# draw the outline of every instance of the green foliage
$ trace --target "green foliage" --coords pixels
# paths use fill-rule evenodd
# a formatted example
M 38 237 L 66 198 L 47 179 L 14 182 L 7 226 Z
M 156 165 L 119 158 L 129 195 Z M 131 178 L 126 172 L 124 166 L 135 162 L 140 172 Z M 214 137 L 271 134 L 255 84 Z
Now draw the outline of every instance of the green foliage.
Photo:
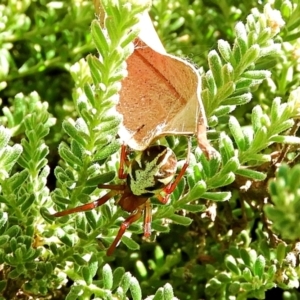
M 96 200 L 105 194 L 97 185 L 110 182 L 118 183 L 116 176 L 118 168 L 120 141 L 117 135 L 122 118 L 116 110 L 122 80 L 127 76 L 126 61 L 134 50 L 134 39 L 138 36 L 138 18 L 147 8 L 143 1 L 105 0 L 102 4 L 106 16 L 103 26 L 95 18 L 91 1 L 25 1 L 0 3 L 0 94 L 3 112 L 0 118 L 0 233 L 0 299 L 16 299 L 21 292 L 29 299 L 46 297 L 50 299 L 250 299 L 265 299 L 275 286 L 283 291 L 282 299 L 299 299 L 299 273 L 299 158 L 298 143 L 300 85 L 299 68 L 299 1 L 274 1 L 274 5 L 257 6 L 257 1 L 218 1 L 154 0 L 150 12 L 157 30 L 168 52 L 187 57 L 202 66 L 199 70 L 202 83 L 201 95 L 210 126 L 208 136 L 217 154 L 208 160 L 194 141 L 188 169 L 165 206 L 151 198 L 153 215 L 151 240 L 143 243 L 137 235 L 143 232 L 143 219 L 131 224 L 112 257 L 107 257 L 105 251 L 115 238 L 121 224 L 128 215 L 111 200 L 91 211 L 55 218 L 51 214 Z M 175 151 L 181 167 L 186 157 L 186 139 L 171 136 L 159 140 Z
M 49 132 L 49 128 L 54 125 L 54 120 L 47 111 L 48 103 L 41 103 L 37 94 L 33 93 L 27 97 L 20 94 L 16 95 L 16 106 L 11 106 L 10 111 L 6 110 L 6 114 L 9 124 L 12 126 L 12 130 L 6 129 L 3 133 L 3 165 L 2 174 L 6 176 L 1 179 L 1 203 L 5 205 L 6 209 L 1 212 L 2 225 L 1 228 L 1 238 L 2 242 L 1 253 L 1 263 L 11 267 L 6 270 L 7 275 L 2 282 L 4 290 L 10 280 L 18 280 L 17 289 L 27 282 L 24 288 L 30 290 L 34 293 L 46 294 L 49 286 L 49 280 L 53 280 L 53 284 L 57 283 L 57 278 L 53 275 L 54 263 L 36 259 L 43 256 L 42 249 L 34 245 L 39 243 L 39 227 L 45 225 L 40 216 L 39 210 L 46 202 L 49 197 L 49 190 L 46 185 L 49 172 L 48 160 L 46 158 L 49 152 L 48 148 L 43 139 Z M 8 140 L 4 141 L 13 132 L 18 132 L 24 135 L 21 141 L 22 146 L 16 143 L 13 147 L 6 145 Z M 23 109 L 23 113 L 27 111 L 27 115 L 21 118 L 18 109 Z M 4 171 L 10 171 L 13 167 L 15 170 L 14 174 L 10 176 L 10 172 L 5 174 Z M 15 164 L 16 160 L 23 171 L 18 171 Z M 31 278 L 29 283 L 28 278 Z
M 16 144 L 12 147 L 8 145 L 8 143 L 11 137 L 11 131 L 1 126 L 0 131 L 0 139 L 1 159 L 0 163 L 1 167 L 1 182 L 5 181 L 5 179 L 9 177 L 9 173 L 19 157 L 22 152 L 22 147 L 18 144 Z
M 299 225 L 297 221 L 299 216 L 299 178 L 300 172 L 299 165 L 294 166 L 291 170 L 287 165 L 282 165 L 279 169 L 275 180 L 270 183 L 269 187 L 272 201 L 274 205 L 269 205 L 265 206 L 265 211 L 268 218 L 273 222 L 272 226 L 275 232 L 279 234 L 284 238 L 290 240 L 297 241 L 299 238 Z
M 270 72 L 266 70 L 262 70 L 257 67 L 260 58 L 266 59 L 269 55 L 276 53 L 279 45 L 273 42 L 272 38 L 278 33 L 279 29 L 284 23 L 280 16 L 272 12 L 268 12 L 265 7 L 265 14 L 261 14 L 257 10 L 253 10 L 252 14 L 248 17 L 245 25 L 240 22 L 235 26 L 235 34 L 236 36 L 232 48 L 227 41 L 221 40 L 218 41 L 218 50 L 220 55 L 213 49 L 208 55 L 209 70 L 202 77 L 203 84 L 202 91 L 202 99 L 208 117 L 212 118 L 214 126 L 217 118 L 227 114 L 235 109 L 237 105 L 244 105 L 250 101 L 252 97 L 250 91 L 259 85 L 262 81 L 270 76 Z

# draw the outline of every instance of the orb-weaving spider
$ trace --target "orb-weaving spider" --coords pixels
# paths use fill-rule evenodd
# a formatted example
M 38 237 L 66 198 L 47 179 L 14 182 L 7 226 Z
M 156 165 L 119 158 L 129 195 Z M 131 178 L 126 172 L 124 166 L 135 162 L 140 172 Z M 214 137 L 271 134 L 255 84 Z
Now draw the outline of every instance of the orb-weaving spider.
M 117 203 L 123 210 L 131 213 L 121 225 L 117 235 L 107 251 L 107 255 L 112 255 L 115 249 L 126 230 L 132 223 L 136 221 L 144 214 L 144 236 L 149 237 L 151 233 L 151 223 L 152 215 L 150 197 L 155 196 L 161 203 L 166 204 L 170 196 L 183 176 L 188 166 L 190 149 L 190 141 L 188 147 L 188 153 L 186 161 L 177 177 L 173 180 L 176 173 L 177 165 L 177 159 L 173 151 L 169 148 L 162 145 L 153 145 L 140 152 L 132 161 L 129 162 L 127 148 L 124 144 L 121 149 L 120 164 L 118 175 L 119 179 L 126 179 L 126 182 L 122 184 L 101 184 L 97 186 L 102 189 L 110 189 L 110 192 L 93 202 L 52 214 L 56 217 L 59 217 L 78 212 L 88 211 L 100 206 L 116 195 L 121 195 Z M 127 166 L 129 172 L 125 173 L 125 165 Z

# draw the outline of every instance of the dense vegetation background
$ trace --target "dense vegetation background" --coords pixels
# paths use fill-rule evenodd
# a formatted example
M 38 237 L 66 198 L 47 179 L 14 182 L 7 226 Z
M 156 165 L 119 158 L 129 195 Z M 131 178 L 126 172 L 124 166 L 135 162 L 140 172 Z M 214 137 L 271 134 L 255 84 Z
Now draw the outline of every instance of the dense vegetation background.
M 95 20 L 95 9 L 90 1 L 9 0 L 0 3 L 0 97 L 1 101 L 0 154 L 0 299 L 250 299 L 263 299 L 276 293 L 276 299 L 299 299 L 300 210 L 299 175 L 299 105 L 300 101 L 299 78 L 300 51 L 299 47 L 300 1 L 230 1 L 154 0 L 150 12 L 158 33 L 168 52 L 194 62 L 203 80 L 201 94 L 210 126 L 208 136 L 219 155 L 208 161 L 193 141 L 193 152 L 187 174 L 165 206 L 154 200 L 152 242 L 142 240 L 142 220 L 132 225 L 112 257 L 107 257 L 105 251 L 115 236 L 122 221 L 128 215 L 110 201 L 94 211 L 55 219 L 49 214 L 95 200 L 103 193 L 96 185 L 117 180 L 120 143 L 117 133 L 120 120 L 111 112 L 118 100 L 117 95 L 136 33 L 137 16 L 147 8 L 138 1 L 102 1 L 109 20 L 106 32 Z M 186 154 L 186 138 L 168 137 L 160 142 L 171 147 L 181 161 Z

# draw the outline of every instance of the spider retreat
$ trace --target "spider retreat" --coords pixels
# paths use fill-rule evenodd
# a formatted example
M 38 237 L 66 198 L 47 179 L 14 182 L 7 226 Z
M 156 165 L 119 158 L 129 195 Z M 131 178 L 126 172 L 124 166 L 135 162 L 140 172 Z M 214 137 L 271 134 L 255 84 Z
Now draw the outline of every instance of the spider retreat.
M 168 147 L 161 145 L 153 145 L 138 153 L 133 160 L 129 161 L 129 154 L 127 146 L 122 145 L 120 159 L 120 165 L 118 173 L 119 179 L 124 179 L 124 184 L 101 184 L 97 186 L 101 189 L 109 189 L 109 192 L 94 202 L 89 203 L 53 214 L 54 217 L 59 217 L 78 212 L 89 211 L 102 205 L 115 196 L 119 196 L 117 203 L 123 210 L 129 212 L 130 214 L 121 225 L 116 237 L 107 251 L 108 256 L 112 255 L 126 230 L 130 225 L 139 219 L 144 215 L 144 235 L 147 239 L 151 234 L 151 229 L 152 211 L 150 198 L 154 196 L 162 203 L 166 204 L 170 196 L 183 176 L 188 166 L 191 146 L 190 140 L 188 140 L 188 152 L 186 160 L 179 174 L 175 178 L 177 167 L 177 158 L 173 151 Z

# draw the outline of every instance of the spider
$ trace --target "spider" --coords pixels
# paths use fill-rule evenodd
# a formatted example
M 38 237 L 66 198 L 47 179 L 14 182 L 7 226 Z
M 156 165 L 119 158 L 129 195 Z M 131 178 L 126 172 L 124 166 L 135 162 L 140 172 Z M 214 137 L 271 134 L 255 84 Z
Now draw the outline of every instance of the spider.
M 130 225 L 139 219 L 144 213 L 144 235 L 147 239 L 151 234 L 151 225 L 152 215 L 150 197 L 155 196 L 161 203 L 166 204 L 170 196 L 183 176 L 189 164 L 190 142 L 189 140 L 188 149 L 188 154 L 185 162 L 178 176 L 174 179 L 177 167 L 177 159 L 173 151 L 168 147 L 161 145 L 153 145 L 140 152 L 132 161 L 129 161 L 127 147 L 122 144 L 120 159 L 120 165 L 118 173 L 119 179 L 127 180 L 122 184 L 101 184 L 97 186 L 102 189 L 110 189 L 109 192 L 94 202 L 89 203 L 53 214 L 54 217 L 59 217 L 78 212 L 88 211 L 100 206 L 107 202 L 112 197 L 119 195 L 120 197 L 117 203 L 123 210 L 129 212 L 130 214 L 121 225 L 116 237 L 107 251 L 108 256 L 112 255 L 126 230 Z M 129 172 L 125 172 L 125 164 Z

